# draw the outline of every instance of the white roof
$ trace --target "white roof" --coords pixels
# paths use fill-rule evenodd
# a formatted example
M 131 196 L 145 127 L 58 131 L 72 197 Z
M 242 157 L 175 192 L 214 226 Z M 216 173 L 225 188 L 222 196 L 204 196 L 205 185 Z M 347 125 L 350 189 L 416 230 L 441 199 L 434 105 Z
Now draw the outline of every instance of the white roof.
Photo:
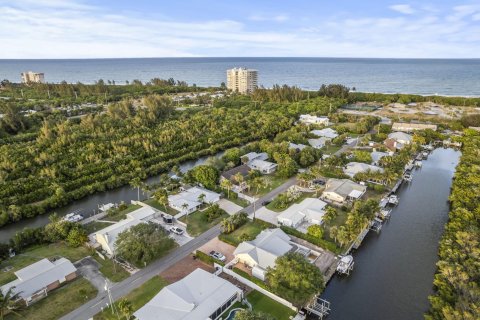
M 316 148 L 321 148 L 325 146 L 326 142 L 331 140 L 330 138 L 322 137 L 315 139 L 308 139 L 309 144 L 313 147 Z
M 377 162 L 382 158 L 386 156 L 389 156 L 389 154 L 385 152 L 373 151 L 371 154 L 372 162 Z
M 363 192 L 358 190 L 352 190 L 349 195 L 349 197 L 357 199 L 361 197 L 363 194 Z
M 316 130 L 312 130 L 311 133 L 319 137 L 324 137 L 332 139 L 337 137 L 338 135 L 338 133 L 334 130 L 330 128 L 324 128 L 326 129 Z
M 200 195 L 204 194 L 205 196 L 203 203 L 210 203 L 218 201 L 220 195 L 218 193 L 199 187 L 193 187 L 189 189 L 184 191 L 183 191 L 178 194 L 168 196 L 168 200 L 170 204 L 176 207 L 181 207 L 185 204 L 189 205 L 188 209 L 195 208 L 201 204 L 199 200 Z
M 290 142 L 289 143 L 289 148 L 294 149 L 302 150 L 307 147 L 306 145 L 302 144 L 297 144 Z
M 210 273 L 202 269 L 198 268 L 184 278 L 172 284 L 165 287 L 154 297 L 141 308 L 133 314 L 137 319 L 142 320 L 206 320 L 213 313 L 233 296 L 241 294 L 241 290 L 229 282 Z
M 44 289 L 47 286 L 57 281 L 64 280 L 66 276 L 76 271 L 77 270 L 73 264 L 68 260 L 64 258 L 61 258 L 52 262 L 47 259 L 43 259 L 22 269 L 15 272 L 17 279 L 1 287 L 0 290 L 5 293 L 7 291 L 12 287 L 16 287 L 12 290 L 19 294 L 23 299 L 27 299 L 40 290 Z
M 253 169 L 266 170 L 277 167 L 277 164 L 267 161 L 256 159 L 247 164 L 249 167 Z
M 234 255 L 245 254 L 249 255 L 257 264 L 260 267 L 264 269 L 275 266 L 275 261 L 278 257 L 282 256 L 292 249 L 292 245 L 289 244 L 290 237 L 277 227 L 276 229 L 271 229 L 263 230 L 254 240 L 242 242 L 234 251 Z
M 254 152 L 250 152 L 240 157 L 242 158 L 246 157 L 247 158 L 249 162 L 256 159 L 262 160 L 266 160 L 269 158 L 267 153 L 264 152 L 260 153 Z
M 408 142 L 412 141 L 413 137 L 410 135 L 406 133 L 402 132 L 393 132 L 388 135 L 388 138 L 395 140 L 399 142 Z
M 129 213 L 128 212 L 126 219 L 121 220 L 118 222 L 96 232 L 98 234 L 104 236 L 108 234 L 108 245 L 112 250 L 118 235 L 122 232 L 140 223 L 145 222 L 149 220 L 154 217 L 155 211 L 150 207 L 143 207 Z
M 350 177 L 354 177 L 357 173 L 370 171 L 379 172 L 383 172 L 384 170 L 380 167 L 364 163 L 358 162 L 349 162 L 344 169 L 344 173 Z
M 294 226 L 305 218 L 313 220 L 321 221 L 325 213 L 324 208 L 326 207 L 327 203 L 323 201 L 316 198 L 305 198 L 301 203 L 292 205 L 278 216 L 277 219 L 282 220 L 290 220 Z
M 329 192 L 334 193 L 344 198 L 351 195 L 354 190 L 360 191 L 362 194 L 366 191 L 367 187 L 359 184 L 347 179 L 336 179 L 332 178 L 328 180 L 324 192 Z

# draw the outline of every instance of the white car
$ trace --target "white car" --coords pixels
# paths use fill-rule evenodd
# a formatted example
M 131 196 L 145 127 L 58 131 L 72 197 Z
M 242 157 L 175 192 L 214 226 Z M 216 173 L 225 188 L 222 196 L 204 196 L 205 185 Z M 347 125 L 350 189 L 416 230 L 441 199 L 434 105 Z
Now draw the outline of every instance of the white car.
M 169 231 L 178 235 L 182 235 L 184 232 L 184 230 L 178 227 L 174 226 L 173 226 L 169 228 Z
M 216 259 L 223 262 L 227 259 L 226 258 L 222 253 L 215 251 L 211 251 L 209 255 L 215 259 Z

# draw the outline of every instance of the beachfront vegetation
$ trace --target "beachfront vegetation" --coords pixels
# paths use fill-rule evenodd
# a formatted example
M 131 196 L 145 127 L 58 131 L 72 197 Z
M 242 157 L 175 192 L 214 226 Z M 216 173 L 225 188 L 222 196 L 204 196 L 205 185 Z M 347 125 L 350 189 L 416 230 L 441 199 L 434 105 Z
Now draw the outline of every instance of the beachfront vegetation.
M 167 232 L 163 228 L 159 227 L 154 224 L 149 224 L 141 223 L 119 234 L 116 243 L 116 255 L 139 267 L 143 267 L 155 260 L 164 255 L 175 246 L 174 240 L 169 237 Z
M 473 130 L 466 130 L 463 140 L 462 156 L 457 167 L 450 197 L 451 205 L 451 210 L 449 214 L 449 221 L 446 225 L 443 237 L 440 243 L 438 269 L 434 279 L 435 294 L 430 297 L 431 308 L 424 318 L 429 320 L 452 319 L 480 319 L 480 309 L 479 305 L 480 291 L 479 281 L 480 277 L 480 222 L 479 215 L 480 209 L 478 196 L 480 192 L 480 134 Z

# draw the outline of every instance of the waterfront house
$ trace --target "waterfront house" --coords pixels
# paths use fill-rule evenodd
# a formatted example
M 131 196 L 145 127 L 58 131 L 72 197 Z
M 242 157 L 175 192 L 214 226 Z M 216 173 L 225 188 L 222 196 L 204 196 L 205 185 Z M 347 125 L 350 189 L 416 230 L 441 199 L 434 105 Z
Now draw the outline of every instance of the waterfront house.
M 239 288 L 227 281 L 217 276 L 202 269 L 198 268 L 184 278 L 165 287 L 141 308 L 133 314 L 135 319 L 142 320 L 193 320 L 204 319 L 217 320 L 232 304 L 243 299 L 243 291 Z
M 269 157 L 267 153 L 263 152 L 259 153 L 255 152 L 251 152 L 241 156 L 242 163 L 247 164 L 252 161 L 255 160 L 262 160 L 264 161 L 268 159 Z
M 294 248 L 290 243 L 290 237 L 280 228 L 263 230 L 254 240 L 242 242 L 235 250 L 234 253 L 235 258 L 238 262 L 243 263 L 252 269 L 252 275 L 264 281 L 267 269 L 275 267 L 275 262 L 277 258 L 282 256 Z
M 233 191 L 237 193 L 242 191 L 247 188 L 246 178 L 251 170 L 250 167 L 245 164 L 238 166 L 231 169 L 222 173 L 220 178 L 221 182 L 223 180 L 229 180 L 232 184 L 233 185 L 232 190 Z M 238 176 L 242 176 L 243 180 L 244 181 L 237 181 L 236 178 Z
M 372 153 L 371 151 L 371 156 L 372 160 L 371 164 L 375 166 L 378 166 L 380 163 L 380 161 L 383 157 L 391 155 L 390 154 L 385 152 L 373 151 Z
M 0 291 L 4 294 L 12 288 L 14 294 L 19 293 L 19 299 L 28 306 L 29 305 L 47 296 L 49 292 L 57 288 L 64 283 L 72 280 L 77 277 L 77 269 L 68 259 L 62 258 L 54 260 L 43 259 L 15 272 L 14 273 L 17 279 L 0 287 Z
M 379 172 L 383 173 L 384 169 L 380 168 L 380 167 L 364 163 L 358 162 L 351 162 L 347 164 L 343 170 L 345 174 L 351 177 L 354 177 L 357 173 L 361 173 L 369 171 L 375 172 Z
M 257 159 L 255 159 L 247 163 L 248 167 L 254 170 L 257 170 L 264 174 L 270 174 L 274 172 L 277 168 L 278 165 L 274 163 L 268 161 Z
M 366 193 L 367 187 L 363 185 L 354 182 L 348 179 L 336 179 L 332 178 L 327 181 L 324 192 L 323 190 L 322 198 L 333 202 L 341 204 L 350 201 L 356 200 L 360 198 Z
M 302 202 L 298 204 L 294 204 L 277 216 L 277 221 L 280 225 L 284 225 L 292 228 L 296 228 L 304 223 L 321 225 L 323 221 L 323 217 L 325 214 L 325 210 L 324 210 L 327 205 L 327 203 L 323 201 L 316 198 L 305 198 Z
M 169 206 L 183 214 L 188 214 L 197 210 L 203 203 L 208 204 L 212 204 L 218 202 L 220 199 L 220 194 L 200 187 L 193 187 L 177 194 L 168 196 Z
M 95 233 L 95 239 L 96 241 L 108 255 L 113 256 L 115 252 L 115 243 L 117 238 L 120 233 L 125 231 L 132 227 L 141 223 L 146 223 L 154 218 L 155 218 L 156 211 L 152 208 L 148 206 L 146 206 L 138 209 L 129 213 L 127 213 L 126 218 L 112 225 L 100 230 Z
M 317 130 L 313 130 L 309 132 L 318 137 L 323 137 L 331 139 L 337 138 L 338 134 L 334 129 L 328 128 L 323 128 L 325 129 Z
M 329 124 L 329 118 L 327 117 L 321 117 L 315 116 L 308 114 L 302 114 L 301 116 L 300 114 L 299 120 L 301 123 L 308 124 L 316 124 L 328 126 Z
M 389 150 L 394 151 L 402 149 L 407 145 L 412 143 L 413 139 L 414 138 L 410 135 L 406 133 L 402 132 L 393 132 L 388 135 L 388 137 L 384 142 L 385 145 Z

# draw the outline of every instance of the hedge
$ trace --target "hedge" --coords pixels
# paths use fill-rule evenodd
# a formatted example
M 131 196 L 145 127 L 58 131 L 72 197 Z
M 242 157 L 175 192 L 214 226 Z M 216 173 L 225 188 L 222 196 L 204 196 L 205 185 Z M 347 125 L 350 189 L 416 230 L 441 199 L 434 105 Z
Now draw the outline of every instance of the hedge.
M 329 241 L 322 239 L 317 238 L 307 234 L 305 234 L 295 229 L 285 226 L 281 226 L 280 228 L 286 233 L 291 235 L 309 242 L 313 244 L 328 250 L 332 252 L 337 254 L 341 253 L 341 248 L 338 248 L 337 245 Z
M 212 265 L 215 263 L 223 266 L 225 265 L 224 262 L 220 261 L 201 251 L 197 250 L 194 255 L 196 258 L 210 265 Z
M 238 268 L 235 267 L 231 270 L 233 271 L 239 275 L 251 281 L 259 286 L 264 289 L 269 290 L 269 288 L 267 284 L 261 280 L 248 274 L 248 273 Z

